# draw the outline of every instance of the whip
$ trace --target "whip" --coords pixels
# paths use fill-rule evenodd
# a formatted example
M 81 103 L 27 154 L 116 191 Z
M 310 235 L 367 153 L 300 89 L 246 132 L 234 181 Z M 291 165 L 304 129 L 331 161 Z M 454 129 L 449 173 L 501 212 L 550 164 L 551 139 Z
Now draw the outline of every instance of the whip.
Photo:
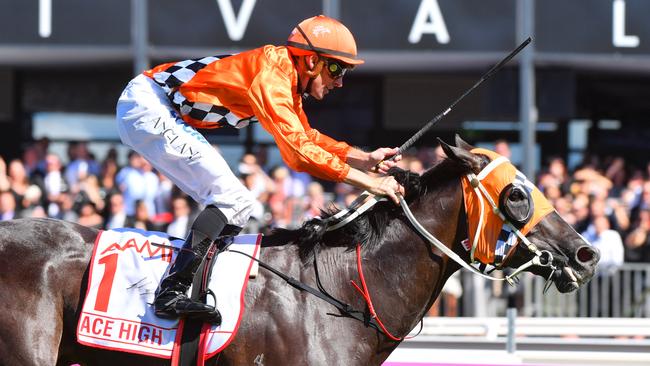
M 385 159 L 378 163 L 376 167 L 378 167 L 381 162 L 388 160 L 393 160 L 397 155 L 401 154 L 408 149 L 440 120 L 452 111 L 452 110 L 456 105 L 458 103 L 473 91 L 486 80 L 488 79 L 497 72 L 509 61 L 531 42 L 531 37 L 529 37 L 516 48 L 486 72 L 477 82 L 454 101 L 442 112 L 437 115 L 427 123 L 407 141 L 399 147 L 398 153 L 387 159 Z

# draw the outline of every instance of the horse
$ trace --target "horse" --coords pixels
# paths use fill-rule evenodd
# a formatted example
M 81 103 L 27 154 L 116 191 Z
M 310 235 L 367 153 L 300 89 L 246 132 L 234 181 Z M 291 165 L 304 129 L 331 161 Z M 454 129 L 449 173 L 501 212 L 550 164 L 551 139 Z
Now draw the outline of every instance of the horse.
M 324 210 L 323 217 L 307 221 L 298 229 L 277 231 L 264 237 L 260 259 L 276 270 L 322 291 L 356 309 L 363 309 L 367 319 L 381 320 L 383 330 L 370 326 L 370 321 L 359 321 L 322 299 L 288 285 L 286 281 L 270 271 L 260 269 L 258 277 L 249 281 L 245 299 L 245 314 L 235 340 L 218 355 L 206 361 L 206 365 L 380 365 L 420 321 L 439 295 L 445 282 L 460 266 L 413 228 L 400 206 L 384 200 L 338 230 L 328 231 L 321 224 L 334 213 L 332 209 Z M 0 364 L 5 366 L 58 365 L 166 365 L 168 360 L 87 347 L 76 342 L 76 328 L 87 286 L 89 265 L 97 230 L 54 219 L 19 219 L 0 223 L 0 310 Z M 442 144 L 447 158 L 420 175 L 405 171 L 391 173 L 406 187 L 405 202 L 422 226 L 466 262 L 471 262 L 470 254 L 462 244 L 469 234 L 460 178 L 467 174 L 480 172 L 490 161 L 485 155 L 471 153 L 472 147 L 457 137 L 455 146 Z M 541 251 L 547 253 L 553 266 L 537 264 L 525 267 L 526 271 L 549 278 L 560 292 L 571 292 L 591 279 L 600 255 L 554 211 L 542 219 L 525 237 Z M 536 255 L 519 243 L 509 253 L 502 267 L 519 268 Z M 367 291 L 360 293 L 351 282 L 360 283 L 360 272 Z

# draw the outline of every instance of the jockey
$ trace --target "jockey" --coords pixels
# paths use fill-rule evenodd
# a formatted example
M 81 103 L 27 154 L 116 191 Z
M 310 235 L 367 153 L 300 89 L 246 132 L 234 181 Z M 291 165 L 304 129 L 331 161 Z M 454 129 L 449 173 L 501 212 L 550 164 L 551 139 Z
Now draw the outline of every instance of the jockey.
M 290 168 L 324 179 L 347 183 L 378 195 L 385 195 L 398 204 L 396 193 L 403 193 L 403 189 L 393 177 L 368 175 L 370 171 L 384 173 L 396 163 L 382 160 L 398 153 L 398 148 L 380 148 L 371 152 L 365 152 L 329 137 L 312 128 L 303 110 L 302 99 L 309 95 L 321 101 L 333 88 L 342 87 L 344 73 L 365 61 L 357 58 L 356 43 L 350 31 L 335 19 L 321 15 L 304 20 L 292 31 L 285 47 L 269 45 L 234 55 L 209 57 L 162 64 L 134 78 L 123 91 L 117 104 L 117 123 L 121 140 L 143 156 L 157 169 L 172 180 L 179 188 L 205 207 L 195 220 L 183 248 L 158 288 L 154 302 L 156 316 L 165 317 L 191 316 L 211 322 L 220 322 L 220 315 L 214 307 L 189 299 L 186 293 L 212 242 L 222 235 L 235 235 L 247 223 L 255 199 L 234 174 L 218 152 L 196 129 L 230 126 L 240 128 L 258 121 L 274 138 L 283 159 Z

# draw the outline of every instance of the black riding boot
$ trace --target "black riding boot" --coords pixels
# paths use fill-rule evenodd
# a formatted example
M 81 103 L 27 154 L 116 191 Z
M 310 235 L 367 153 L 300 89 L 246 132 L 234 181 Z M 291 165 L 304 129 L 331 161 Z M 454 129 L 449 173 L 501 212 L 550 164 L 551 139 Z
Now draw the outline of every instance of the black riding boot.
M 162 280 L 154 300 L 155 314 L 162 318 L 176 318 L 180 316 L 185 316 L 202 319 L 207 322 L 217 323 L 221 322 L 221 316 L 215 308 L 204 303 L 190 299 L 187 295 L 187 291 L 193 282 L 194 276 L 205 257 L 211 245 L 221 232 L 226 224 L 226 217 L 215 206 L 209 206 L 201 212 L 193 224 L 192 229 L 167 276 Z

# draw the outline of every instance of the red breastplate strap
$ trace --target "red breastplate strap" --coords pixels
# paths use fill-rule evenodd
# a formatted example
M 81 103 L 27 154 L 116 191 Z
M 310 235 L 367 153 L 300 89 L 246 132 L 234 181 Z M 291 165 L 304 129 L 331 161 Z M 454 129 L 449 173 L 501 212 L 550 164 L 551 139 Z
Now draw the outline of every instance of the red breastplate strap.
M 384 333 L 392 340 L 397 341 L 401 341 L 405 339 L 410 339 L 415 337 L 402 337 L 400 338 L 395 336 L 390 332 L 387 329 L 379 318 L 374 308 L 371 298 L 363 272 L 361 257 L 361 247 L 359 243 L 356 248 L 357 260 L 357 266 L 361 284 L 361 288 L 354 280 L 350 280 L 351 283 L 355 288 L 363 297 L 367 305 L 371 318 L 374 318 Z

